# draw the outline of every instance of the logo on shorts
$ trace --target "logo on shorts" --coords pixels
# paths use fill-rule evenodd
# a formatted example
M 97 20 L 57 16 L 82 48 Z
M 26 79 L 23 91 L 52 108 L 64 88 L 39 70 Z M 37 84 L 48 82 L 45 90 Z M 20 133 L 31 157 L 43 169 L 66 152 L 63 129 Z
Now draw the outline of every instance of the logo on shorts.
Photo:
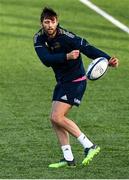
M 66 95 L 65 95 L 60 98 L 63 100 L 68 100 Z
M 80 104 L 82 102 L 76 98 L 74 98 L 74 102 L 78 104 Z

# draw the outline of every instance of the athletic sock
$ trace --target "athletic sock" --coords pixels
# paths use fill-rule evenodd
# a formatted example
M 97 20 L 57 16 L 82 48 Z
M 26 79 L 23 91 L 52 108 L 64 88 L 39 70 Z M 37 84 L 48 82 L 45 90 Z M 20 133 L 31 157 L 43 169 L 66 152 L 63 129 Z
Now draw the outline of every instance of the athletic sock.
M 61 148 L 63 152 L 64 158 L 68 161 L 72 161 L 74 158 L 72 153 L 71 146 L 69 145 L 63 145 L 65 146 L 61 146 Z
M 79 142 L 83 145 L 84 148 L 89 148 L 93 146 L 93 144 L 82 132 L 81 135 L 77 138 Z

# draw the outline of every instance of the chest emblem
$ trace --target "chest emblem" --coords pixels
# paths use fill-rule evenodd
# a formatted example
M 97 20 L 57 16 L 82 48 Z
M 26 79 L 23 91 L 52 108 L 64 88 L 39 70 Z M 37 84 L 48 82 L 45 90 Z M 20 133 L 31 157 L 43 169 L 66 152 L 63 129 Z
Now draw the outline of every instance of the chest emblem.
M 59 42 L 55 42 L 54 47 L 54 49 L 57 49 L 61 47 L 60 43 Z

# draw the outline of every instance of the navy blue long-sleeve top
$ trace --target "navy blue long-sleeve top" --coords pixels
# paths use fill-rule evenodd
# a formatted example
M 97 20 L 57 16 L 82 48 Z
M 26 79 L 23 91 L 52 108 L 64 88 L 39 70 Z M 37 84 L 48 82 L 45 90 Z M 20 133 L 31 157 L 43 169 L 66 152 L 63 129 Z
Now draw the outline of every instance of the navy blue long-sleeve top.
M 79 56 L 76 60 L 67 60 L 66 54 L 72 51 L 73 50 L 78 50 L 89 58 L 94 59 L 100 57 L 104 57 L 108 59 L 109 61 L 110 57 L 110 56 L 104 52 L 98 49 L 91 45 L 84 39 L 58 26 L 56 35 L 54 38 L 50 38 L 44 33 L 43 29 L 41 29 L 35 34 L 34 39 L 34 44 L 35 50 L 39 58 L 42 62 L 42 63 L 48 67 L 52 67 L 53 70 L 55 74 L 56 80 L 58 82 L 64 83 L 65 82 L 69 82 L 81 77 L 85 75 L 85 71 L 82 60 L 81 53 Z

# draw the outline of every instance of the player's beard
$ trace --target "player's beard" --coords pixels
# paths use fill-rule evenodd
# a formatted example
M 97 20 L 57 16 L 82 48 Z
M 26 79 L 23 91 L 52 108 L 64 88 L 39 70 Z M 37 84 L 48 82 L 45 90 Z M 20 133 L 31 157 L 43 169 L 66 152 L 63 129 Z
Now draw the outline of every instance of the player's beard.
M 48 29 L 46 33 L 47 33 L 48 36 L 54 37 L 56 33 L 56 29 Z

